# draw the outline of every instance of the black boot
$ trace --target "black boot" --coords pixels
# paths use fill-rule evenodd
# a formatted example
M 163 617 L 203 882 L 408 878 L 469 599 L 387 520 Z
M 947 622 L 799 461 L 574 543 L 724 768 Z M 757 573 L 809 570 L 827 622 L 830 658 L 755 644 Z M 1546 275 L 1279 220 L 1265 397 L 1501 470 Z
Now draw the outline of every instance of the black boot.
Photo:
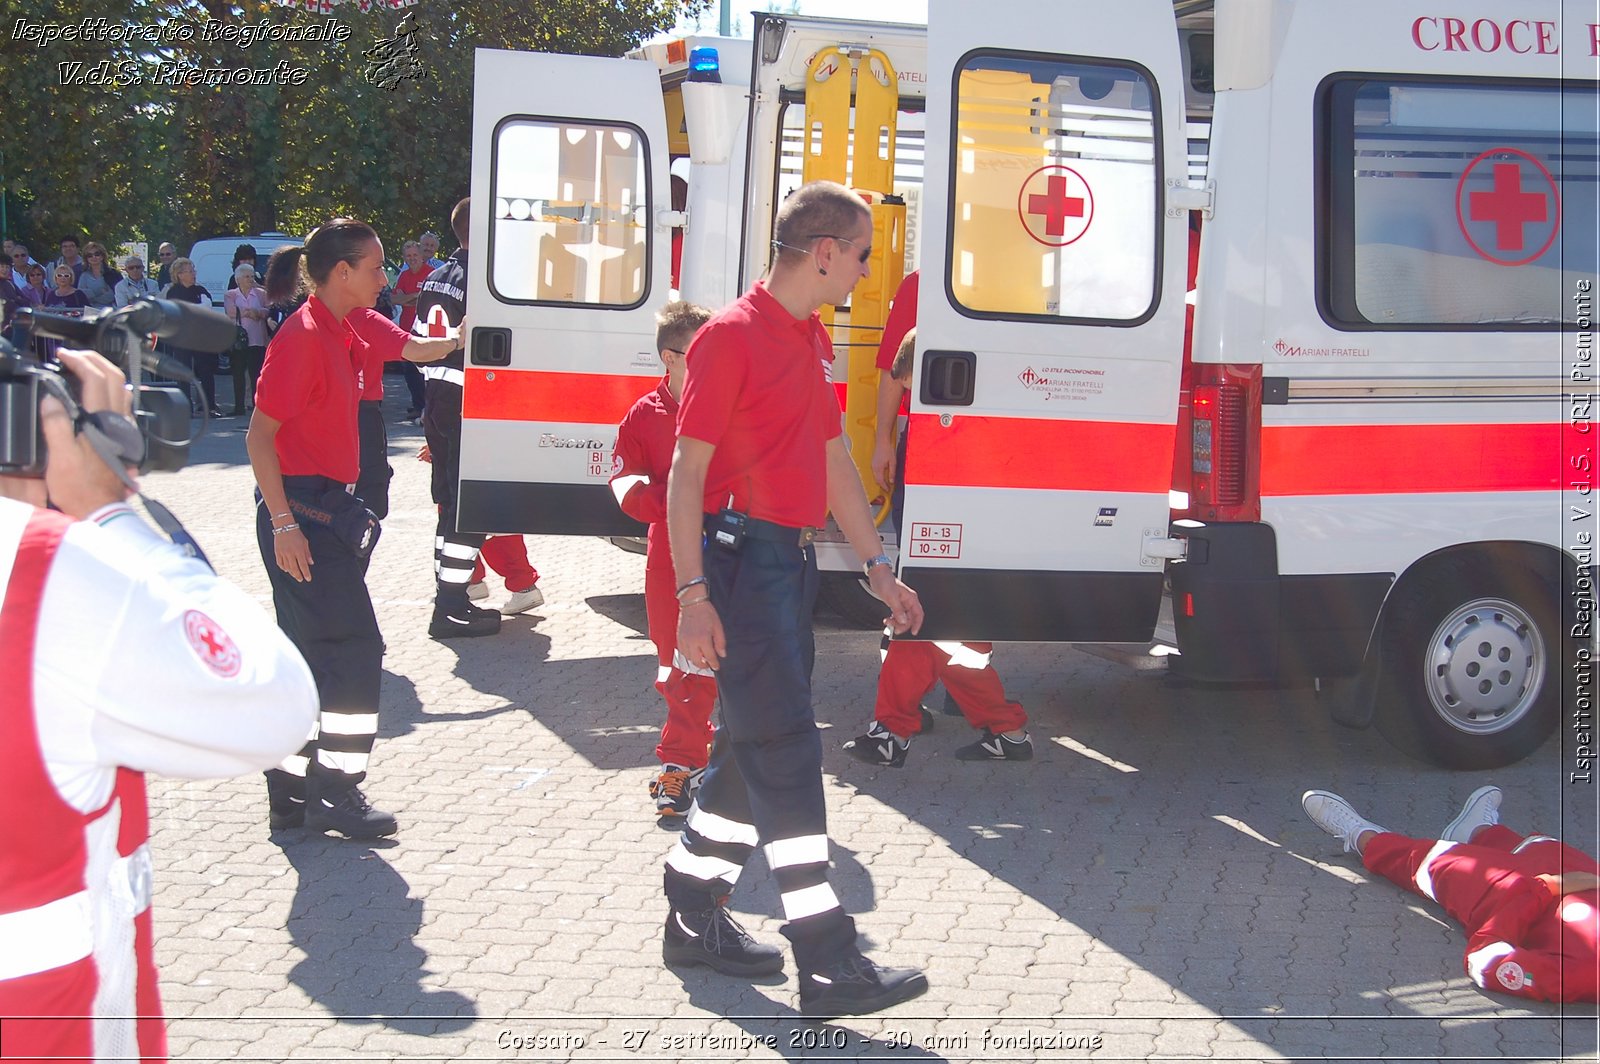
M 841 1016 L 869 1014 L 916 997 L 928 991 L 928 983 L 924 974 L 917 969 L 881 967 L 854 950 L 848 956 L 812 971 L 802 971 L 800 978 L 800 1011 L 806 1018 L 831 1019 Z
M 395 835 L 398 823 L 392 814 L 374 809 L 359 787 L 345 776 L 312 774 L 308 779 L 304 818 L 305 826 L 317 831 L 336 831 L 350 838 L 363 839 L 380 838 Z
M 467 638 L 497 634 L 501 630 L 502 616 L 498 610 L 481 608 L 470 604 L 464 592 L 458 597 L 437 599 L 429 631 L 430 637 L 437 639 Z
M 719 904 L 705 910 L 670 910 L 666 920 L 662 958 L 669 964 L 706 965 L 724 974 L 740 976 L 766 975 L 781 972 L 783 965 L 782 951 L 776 947 L 759 943 L 729 916 L 724 906 Z
M 270 769 L 265 771 L 269 801 L 269 830 L 275 831 L 299 828 L 304 825 L 305 809 L 305 786 L 304 779 L 278 769 Z

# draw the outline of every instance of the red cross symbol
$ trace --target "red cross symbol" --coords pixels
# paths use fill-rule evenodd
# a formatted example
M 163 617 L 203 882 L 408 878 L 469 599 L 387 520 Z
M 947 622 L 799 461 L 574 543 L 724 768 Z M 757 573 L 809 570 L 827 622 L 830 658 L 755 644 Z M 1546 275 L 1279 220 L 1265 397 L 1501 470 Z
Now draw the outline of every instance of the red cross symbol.
M 1063 175 L 1053 174 L 1047 178 L 1047 192 L 1042 195 L 1035 194 L 1028 197 L 1028 214 L 1044 215 L 1046 222 L 1046 234 L 1050 236 L 1063 236 L 1065 231 L 1065 219 L 1069 217 L 1080 218 L 1085 215 L 1086 199 L 1079 197 L 1068 197 L 1067 192 L 1067 178 Z
M 1545 222 L 1547 214 L 1546 198 L 1542 193 L 1521 191 L 1522 171 L 1517 163 L 1495 163 L 1494 168 L 1494 190 L 1490 192 L 1474 192 L 1470 194 L 1469 218 L 1474 221 L 1494 223 L 1496 230 L 1496 249 L 1502 251 L 1523 251 L 1525 244 L 1523 227 L 1531 222 Z
M 203 642 L 209 654 L 213 657 L 220 657 L 224 652 L 227 646 L 225 642 L 218 639 L 209 627 L 200 627 L 197 633 L 197 638 Z
M 1553 176 L 1537 158 L 1519 149 L 1498 146 L 1479 155 L 1465 168 L 1457 184 L 1457 223 L 1471 250 L 1485 260 L 1507 266 L 1520 266 L 1538 259 L 1552 246 L 1560 232 L 1561 197 Z M 1479 243 L 1469 225 L 1494 226 L 1493 250 Z M 1487 191 L 1465 191 L 1469 180 L 1483 177 L 1483 168 L 1490 168 L 1493 186 Z M 1531 188 L 1524 189 L 1525 178 L 1535 175 Z M 1537 249 L 1527 254 L 1529 242 L 1538 243 Z M 1524 162 L 1531 168 L 1532 175 L 1525 170 Z
M 438 303 L 429 308 L 427 320 L 427 336 L 432 339 L 449 336 L 449 322 L 443 307 Z
M 240 652 L 229 636 L 208 616 L 200 611 L 190 610 L 184 616 L 185 632 L 195 654 L 206 667 L 221 677 L 230 678 L 238 674 L 242 664 Z
M 1054 165 L 1037 169 L 1024 180 L 1018 199 L 1018 214 L 1024 228 L 1032 239 L 1047 246 L 1063 247 L 1074 243 L 1086 233 L 1093 219 L 1094 199 L 1092 190 L 1081 174 L 1069 167 Z

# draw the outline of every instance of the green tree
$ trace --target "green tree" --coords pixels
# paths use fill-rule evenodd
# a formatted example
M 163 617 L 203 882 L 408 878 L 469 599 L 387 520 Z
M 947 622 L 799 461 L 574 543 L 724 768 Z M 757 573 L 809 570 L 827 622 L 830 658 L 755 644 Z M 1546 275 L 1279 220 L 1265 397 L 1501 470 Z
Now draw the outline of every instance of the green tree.
M 261 0 L 39 0 L 24 23 L 80 27 L 99 17 L 125 31 L 43 44 L 15 34 L 14 18 L 1 28 L 0 60 L 7 72 L 7 99 L 39 101 L 38 107 L 11 107 L 0 175 L 10 230 L 33 246 L 52 247 L 61 232 L 76 230 L 106 242 L 171 239 L 181 247 L 202 236 L 279 229 L 301 233 L 331 216 L 346 214 L 369 220 L 392 242 L 428 228 L 444 232 L 450 208 L 470 187 L 472 52 L 477 47 L 618 55 L 704 9 L 710 0 L 429 0 L 397 12 L 380 0 L 367 13 L 346 2 L 326 16 Z M 424 26 L 417 39 L 422 76 L 384 89 L 368 79 L 365 52 L 391 36 L 407 13 Z M 228 33 L 265 23 L 280 27 L 327 27 L 330 21 L 350 31 L 344 42 L 244 40 Z M 293 72 L 268 84 L 194 84 L 182 74 L 241 69 Z M 110 84 L 63 84 L 95 70 L 117 74 Z

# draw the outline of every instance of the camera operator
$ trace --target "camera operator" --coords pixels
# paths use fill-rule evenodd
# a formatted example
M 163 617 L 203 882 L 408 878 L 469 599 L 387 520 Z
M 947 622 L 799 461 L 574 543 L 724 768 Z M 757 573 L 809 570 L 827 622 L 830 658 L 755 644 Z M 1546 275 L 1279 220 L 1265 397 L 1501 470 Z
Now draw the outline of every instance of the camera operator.
M 38 408 L 48 459 L 43 479 L 0 475 L 0 565 L 5 593 L 0 612 L 0 748 L 6 751 L 7 769 L 0 777 L 0 879 L 0 1044 L 9 1058 L 164 1058 L 166 1046 L 152 950 L 151 877 L 144 772 L 187 778 L 225 777 L 263 769 L 299 747 L 317 712 L 316 691 L 306 662 L 253 600 L 183 549 L 163 539 L 127 506 L 128 488 L 91 446 L 58 398 L 47 397 Z M 98 354 L 63 349 L 58 357 L 81 386 L 81 410 L 125 415 L 131 406 L 122 373 Z

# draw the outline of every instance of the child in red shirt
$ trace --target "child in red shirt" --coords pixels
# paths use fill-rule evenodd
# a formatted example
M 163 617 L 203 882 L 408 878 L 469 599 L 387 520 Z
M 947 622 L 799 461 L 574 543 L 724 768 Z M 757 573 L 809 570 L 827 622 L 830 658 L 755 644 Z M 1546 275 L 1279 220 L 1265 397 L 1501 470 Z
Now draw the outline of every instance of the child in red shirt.
M 657 689 L 667 701 L 667 717 L 655 752 L 663 768 L 649 786 L 658 816 L 677 817 L 687 814 L 707 761 L 712 734 L 711 715 L 716 701 L 716 682 L 711 670 L 694 666 L 675 653 L 679 608 L 666 524 L 667 480 L 676 441 L 676 421 L 686 373 L 685 353 L 696 332 L 711 316 L 710 310 L 678 300 L 666 305 L 657 314 L 656 347 L 667 372 L 657 389 L 640 398 L 620 422 L 613 462 L 612 488 L 624 512 L 649 526 L 646 569 L 646 603 L 649 634 L 658 651 Z

